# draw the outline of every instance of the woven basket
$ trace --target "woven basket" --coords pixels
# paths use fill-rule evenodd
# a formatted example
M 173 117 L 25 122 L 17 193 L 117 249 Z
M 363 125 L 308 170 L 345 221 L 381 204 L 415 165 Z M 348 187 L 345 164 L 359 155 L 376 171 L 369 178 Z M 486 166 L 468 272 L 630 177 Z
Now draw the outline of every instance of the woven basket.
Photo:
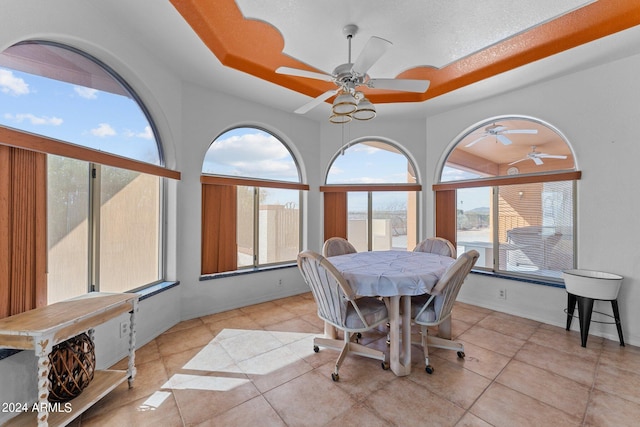
M 93 343 L 87 334 L 83 333 L 54 346 L 49 356 L 50 363 L 49 382 L 49 401 L 54 402 L 66 402 L 78 396 L 88 385 L 93 378 L 95 366 L 95 348 Z

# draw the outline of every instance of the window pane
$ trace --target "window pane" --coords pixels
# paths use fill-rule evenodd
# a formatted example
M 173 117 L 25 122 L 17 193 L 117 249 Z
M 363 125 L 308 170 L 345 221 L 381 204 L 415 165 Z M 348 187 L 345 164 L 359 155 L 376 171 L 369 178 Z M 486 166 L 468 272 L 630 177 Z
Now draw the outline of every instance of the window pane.
M 85 162 L 57 156 L 49 155 L 48 159 L 47 218 L 48 247 L 48 304 L 77 296 L 88 292 L 89 275 L 88 271 L 89 257 L 89 164 Z
M 205 156 L 202 172 L 206 174 L 211 174 L 292 182 L 301 182 L 297 166 L 291 154 L 287 148 L 279 139 L 265 131 L 254 128 L 237 128 L 220 135 L 210 146 Z
M 254 260 L 254 198 L 254 187 L 238 186 L 237 189 L 237 235 L 238 257 L 238 267 L 254 266 Z
M 379 141 L 368 141 L 352 145 L 341 154 L 336 157 L 331 166 L 326 180 L 326 184 L 365 184 L 388 183 L 414 183 L 416 174 L 406 155 L 390 144 Z
M 490 214 L 492 203 L 492 187 L 479 187 L 477 188 L 459 189 L 456 194 L 457 202 L 457 251 L 460 254 L 469 250 L 477 250 L 480 255 L 475 267 L 481 267 L 493 269 L 493 234 L 491 226 Z
M 498 210 L 499 238 L 501 243 L 506 243 L 507 250 L 500 253 L 500 267 L 505 270 L 560 279 L 562 270 L 573 268 L 573 182 L 565 181 L 563 182 L 537 183 L 521 185 L 503 186 L 499 188 Z
M 98 150 L 154 164 L 160 164 L 160 154 L 154 133 L 148 119 L 131 92 L 102 66 L 87 56 L 60 46 L 44 43 L 22 43 L 13 46 L 0 53 L 0 91 L 0 124 Z
M 448 182 L 478 178 L 524 174 L 536 174 L 554 171 L 575 170 L 575 165 L 572 151 L 562 135 L 550 126 L 540 121 L 521 117 L 511 117 L 480 124 L 460 138 L 448 156 L 439 182 Z
M 259 243 L 258 260 L 259 264 L 267 264 L 295 260 L 300 250 L 299 223 L 300 213 L 299 208 L 300 190 L 292 190 L 269 188 L 260 188 L 259 197 L 260 202 L 259 217 Z
M 358 252 L 368 251 L 368 192 L 348 192 L 347 197 L 348 223 L 347 226 L 347 238 L 352 245 L 356 248 Z
M 407 208 L 410 197 L 415 197 L 415 192 L 372 192 L 372 236 L 373 240 L 372 245 L 372 250 L 412 250 L 415 246 L 415 242 L 409 245 L 407 239 L 408 212 Z M 415 220 L 415 207 L 412 213 L 413 222 Z
M 121 292 L 130 290 L 159 280 L 160 216 L 160 177 L 130 171 L 118 168 L 101 166 L 100 217 L 100 264 L 99 287 L 101 291 L 112 292 Z

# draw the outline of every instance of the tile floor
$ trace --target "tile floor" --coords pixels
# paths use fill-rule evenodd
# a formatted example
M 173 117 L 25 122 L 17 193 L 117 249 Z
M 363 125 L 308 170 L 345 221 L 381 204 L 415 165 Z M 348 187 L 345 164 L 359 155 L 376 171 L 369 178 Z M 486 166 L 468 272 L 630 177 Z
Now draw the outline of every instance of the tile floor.
M 579 333 L 457 302 L 453 314 L 453 332 L 465 345 L 466 358 L 460 361 L 452 351 L 439 350 L 432 353 L 433 375 L 425 374 L 421 348 L 413 346 L 413 370 L 409 377 L 397 377 L 390 371 L 382 370 L 378 361 L 352 356 L 345 361 L 337 384 L 329 378 L 338 352 L 325 349 L 316 354 L 312 349 L 312 338 L 323 331 L 323 323 L 317 318 L 311 294 L 305 294 L 182 322 L 138 350 L 136 356 L 138 373 L 132 390 L 124 384 L 105 397 L 72 425 L 77 426 L 377 426 L 613 426 L 636 425 L 640 417 L 640 347 L 621 348 L 618 343 L 591 336 L 586 348 L 580 348 Z M 378 331 L 363 336 L 363 342 L 385 349 L 386 334 Z M 127 364 L 124 359 L 115 366 L 122 369 Z

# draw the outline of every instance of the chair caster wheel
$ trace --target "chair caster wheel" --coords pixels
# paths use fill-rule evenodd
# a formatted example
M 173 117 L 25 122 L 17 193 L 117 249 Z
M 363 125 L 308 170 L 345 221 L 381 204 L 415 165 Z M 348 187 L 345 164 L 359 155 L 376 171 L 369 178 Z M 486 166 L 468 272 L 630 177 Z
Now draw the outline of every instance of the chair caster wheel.
M 464 351 L 458 351 L 457 354 L 458 358 L 464 359 L 466 355 L 465 355 Z
M 427 365 L 425 369 L 425 370 L 428 374 L 432 374 L 434 371 L 434 369 L 431 365 Z
M 318 353 L 320 349 L 319 348 L 317 345 L 314 345 L 313 349 L 315 353 Z
M 331 376 L 332 380 L 335 382 L 339 381 L 339 374 L 336 373 L 332 373 Z
M 356 332 L 356 336 L 358 339 L 362 338 L 362 335 L 359 331 L 357 334 Z
M 381 362 L 381 366 L 383 370 L 389 370 L 390 368 L 390 367 L 389 363 L 385 362 Z

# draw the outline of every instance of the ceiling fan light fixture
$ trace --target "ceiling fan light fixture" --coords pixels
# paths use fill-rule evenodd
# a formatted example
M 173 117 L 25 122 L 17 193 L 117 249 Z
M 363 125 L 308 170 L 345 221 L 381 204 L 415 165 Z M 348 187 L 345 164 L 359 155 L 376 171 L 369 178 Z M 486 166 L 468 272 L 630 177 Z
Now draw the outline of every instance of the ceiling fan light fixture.
M 372 119 L 376 117 L 376 111 L 375 107 L 367 98 L 363 97 L 358 104 L 356 111 L 352 113 L 352 118 L 359 120 L 368 120 Z
M 352 113 L 358 109 L 356 98 L 352 94 L 348 93 L 342 93 L 336 97 L 333 104 L 332 111 L 334 115 L 348 115 Z
M 329 122 L 336 124 L 342 124 L 349 123 L 352 119 L 351 115 L 347 114 L 332 114 L 329 118 Z

